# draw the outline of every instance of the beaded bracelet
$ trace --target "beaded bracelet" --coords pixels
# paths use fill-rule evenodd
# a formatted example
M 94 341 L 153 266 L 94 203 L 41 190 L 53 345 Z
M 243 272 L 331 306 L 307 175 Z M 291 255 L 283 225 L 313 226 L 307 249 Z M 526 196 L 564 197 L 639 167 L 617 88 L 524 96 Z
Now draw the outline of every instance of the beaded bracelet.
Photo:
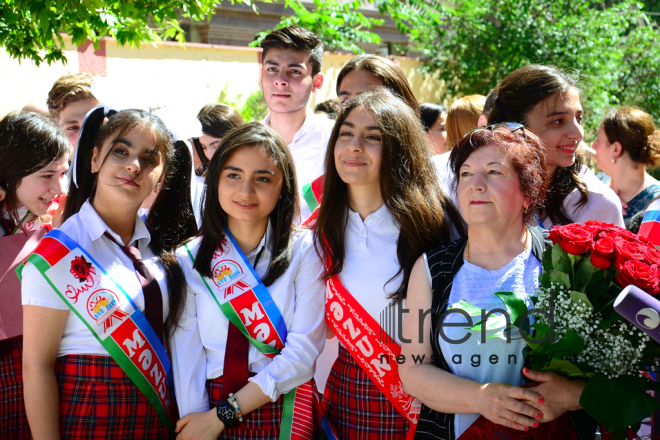
M 243 420 L 242 413 L 234 394 L 233 393 L 229 393 L 229 400 L 230 404 L 234 407 L 235 411 L 235 416 L 238 420 L 239 422 L 243 422 Z

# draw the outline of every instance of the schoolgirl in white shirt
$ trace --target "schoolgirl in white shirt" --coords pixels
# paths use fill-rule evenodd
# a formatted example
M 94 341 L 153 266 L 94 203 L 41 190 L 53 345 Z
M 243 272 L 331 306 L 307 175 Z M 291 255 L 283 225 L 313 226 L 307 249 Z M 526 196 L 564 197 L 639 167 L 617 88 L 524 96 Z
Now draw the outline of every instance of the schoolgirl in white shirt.
M 23 250 L 38 239 L 38 232 L 28 233 L 43 228 L 50 229 L 49 210 L 56 204 L 54 199 L 62 195 L 71 149 L 65 136 L 52 120 L 36 113 L 17 113 L 6 115 L 0 122 L 0 185 L 7 190 L 6 197 L 0 201 L 0 244 L 7 262 L 15 261 Z M 0 438 L 26 440 L 31 437 L 26 416 L 23 395 L 22 362 L 23 340 L 20 330 L 21 322 L 16 322 L 15 327 L 8 324 L 16 319 L 3 313 L 12 313 L 21 304 L 20 289 L 9 266 L 3 266 L 1 274 L 4 283 L 1 298 L 0 317 L 5 318 L 4 339 L 0 340 Z
M 331 138 L 326 158 L 324 193 L 315 229 L 321 254 L 326 262 L 325 277 L 327 281 L 326 318 L 329 328 L 340 339 L 339 356 L 332 369 L 324 393 L 325 416 L 342 439 L 366 438 L 403 439 L 422 406 L 404 392 L 396 368 L 396 358 L 399 345 L 400 309 L 405 309 L 405 294 L 414 259 L 438 243 L 449 242 L 452 234 L 463 232 L 462 218 L 440 190 L 429 152 L 428 139 L 415 112 L 388 89 L 379 88 L 360 94 L 344 103 Z
M 293 221 L 298 211 L 298 194 L 292 156 L 285 142 L 275 131 L 263 124 L 255 122 L 234 129 L 226 134 L 211 160 L 206 176 L 207 191 L 200 236 L 191 240 L 176 253 L 189 284 L 185 310 L 172 342 L 176 395 L 181 419 L 176 426 L 181 439 L 247 438 L 252 439 L 278 439 L 281 431 L 296 426 L 310 439 L 315 428 L 311 425 L 311 413 L 301 414 L 298 405 L 289 419 L 285 408 L 296 400 L 310 409 L 318 399 L 311 381 L 315 361 L 324 343 L 325 335 L 323 283 L 320 278 L 323 266 L 315 250 L 311 231 L 294 228 Z
M 554 225 L 562 225 L 572 223 L 583 223 L 589 220 L 596 220 L 624 227 L 620 198 L 609 187 L 598 180 L 590 169 L 582 164 L 582 158 L 576 151 L 585 134 L 581 124 L 583 113 L 577 83 L 571 77 L 554 67 L 530 64 L 516 70 L 503 79 L 493 91 L 496 96 L 494 108 L 489 112 L 488 123 L 518 122 L 541 138 L 545 149 L 550 182 L 544 208 L 538 219 L 539 226 L 549 230 Z
M 177 174 L 177 165 L 186 164 L 186 158 L 179 155 L 166 128 L 160 119 L 151 113 L 139 110 L 108 112 L 99 106 L 86 115 L 75 161 L 76 170 L 65 209 L 63 225 L 44 239 L 23 269 L 25 404 L 34 439 L 140 438 L 162 439 L 173 433 L 172 404 L 167 397 L 172 391 L 168 382 L 169 361 L 165 352 L 166 336 L 183 309 L 183 278 L 171 259 L 163 261 L 159 254 L 172 248 L 180 229 L 189 234 L 195 227 L 189 194 L 184 185 L 177 184 L 177 175 L 190 176 L 191 158 L 187 157 L 188 168 Z M 136 214 L 141 204 L 156 188 L 160 190 L 146 223 L 156 223 L 149 229 Z M 46 269 L 34 255 L 46 257 L 51 267 Z M 61 263 L 64 270 L 55 272 Z

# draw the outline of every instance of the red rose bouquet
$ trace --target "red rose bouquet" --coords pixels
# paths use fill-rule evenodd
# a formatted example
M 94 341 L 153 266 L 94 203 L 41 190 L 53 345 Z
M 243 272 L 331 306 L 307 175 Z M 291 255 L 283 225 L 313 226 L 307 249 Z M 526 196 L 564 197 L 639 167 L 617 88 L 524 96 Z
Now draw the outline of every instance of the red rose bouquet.
M 625 439 L 630 425 L 636 432 L 641 421 L 659 409 L 660 403 L 646 392 L 650 389 L 660 391 L 660 387 L 640 372 L 658 370 L 656 358 L 660 357 L 660 345 L 616 312 L 612 306 L 622 289 L 633 284 L 651 295 L 660 294 L 660 251 L 650 242 L 622 228 L 596 221 L 554 227 L 548 235 L 555 245 L 546 249 L 542 257 L 543 272 L 540 276 L 536 294 L 532 299 L 536 312 L 534 324 L 519 322 L 528 310 L 524 300 L 512 292 L 495 292 L 503 302 L 510 318 L 497 317 L 473 326 L 471 330 L 486 328 L 502 328 L 502 322 L 509 322 L 504 327 L 525 328 L 524 336 L 528 346 L 524 351 L 526 361 L 531 369 L 554 372 L 567 377 L 587 380 L 587 384 L 581 396 L 580 405 L 610 434 L 608 438 Z M 481 416 L 459 439 L 484 438 L 570 438 L 565 416 L 526 434 L 501 427 L 495 436 L 492 423 Z M 462 300 L 457 306 L 467 311 L 475 307 Z M 558 430 L 565 433 L 557 436 Z M 501 337 L 500 333 L 490 337 Z
M 531 360 L 531 369 L 552 371 L 565 376 L 585 379 L 587 384 L 580 401 L 581 406 L 609 432 L 614 432 L 614 438 L 626 438 L 627 426 L 638 427 L 641 420 L 653 414 L 659 407 L 658 401 L 646 393 L 648 389 L 660 389 L 656 384 L 642 376 L 641 371 L 651 371 L 657 368 L 655 360 L 660 354 L 660 347 L 643 332 L 616 313 L 613 307 L 614 301 L 625 286 L 634 285 L 652 295 L 660 294 L 660 251 L 650 242 L 622 228 L 596 221 L 589 221 L 585 225 L 577 224 L 555 227 L 550 232 L 549 237 L 555 245 L 545 251 L 542 263 L 544 268 L 534 302 L 536 308 L 548 313 L 536 315 L 536 322 L 529 327 L 535 329 L 525 358 Z

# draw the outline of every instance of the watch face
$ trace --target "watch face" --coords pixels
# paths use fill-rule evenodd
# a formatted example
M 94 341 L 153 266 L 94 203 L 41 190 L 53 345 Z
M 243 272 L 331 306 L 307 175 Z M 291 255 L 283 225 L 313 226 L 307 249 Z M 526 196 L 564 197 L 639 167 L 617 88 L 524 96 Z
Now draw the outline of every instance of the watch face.
M 234 417 L 234 410 L 226 407 L 222 407 L 217 409 L 217 411 L 220 416 L 224 419 L 233 419 Z

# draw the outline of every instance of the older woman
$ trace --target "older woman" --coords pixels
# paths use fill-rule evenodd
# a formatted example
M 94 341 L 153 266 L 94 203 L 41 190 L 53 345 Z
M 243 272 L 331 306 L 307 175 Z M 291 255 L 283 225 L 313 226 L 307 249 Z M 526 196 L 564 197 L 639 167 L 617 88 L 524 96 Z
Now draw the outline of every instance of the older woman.
M 403 345 L 402 354 L 408 359 L 423 359 L 421 363 L 408 361 L 399 367 L 404 389 L 424 403 L 415 438 L 456 439 L 481 415 L 492 422 L 522 431 L 538 427 L 540 422 L 553 419 L 567 411 L 579 409 L 578 401 L 585 383 L 569 381 L 552 374 L 528 372 L 529 377 L 544 383 L 537 388 L 523 388 L 520 370 L 523 366 L 522 352 L 525 342 L 512 331 L 511 342 L 495 337 L 481 343 L 479 334 L 471 334 L 465 327 L 467 318 L 456 313 L 444 314 L 449 307 L 464 299 L 482 310 L 504 309 L 502 301 L 492 293 L 499 291 L 513 291 L 528 301 L 542 270 L 540 258 L 545 246 L 543 230 L 532 226 L 545 197 L 548 178 L 544 153 L 539 138 L 518 124 L 505 124 L 478 129 L 465 136 L 452 151 L 450 162 L 457 178 L 457 197 L 468 228 L 468 236 L 439 247 L 419 258 L 412 272 L 408 290 L 407 314 L 404 319 L 404 337 L 412 341 Z M 424 311 L 430 309 L 432 320 L 422 320 Z M 431 334 L 430 340 L 419 336 Z

